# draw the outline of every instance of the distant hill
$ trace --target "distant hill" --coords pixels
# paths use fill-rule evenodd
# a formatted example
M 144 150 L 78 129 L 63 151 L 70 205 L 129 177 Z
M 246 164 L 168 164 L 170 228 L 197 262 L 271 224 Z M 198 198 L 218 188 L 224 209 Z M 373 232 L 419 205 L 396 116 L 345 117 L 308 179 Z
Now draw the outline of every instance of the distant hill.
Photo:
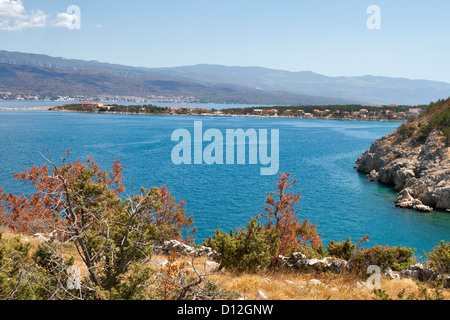
M 337 103 L 348 104 L 352 102 L 347 100 L 303 95 L 285 92 L 278 92 L 254 89 L 231 84 L 216 84 L 207 86 L 189 80 L 173 79 L 165 77 L 126 77 L 111 73 L 86 70 L 69 70 L 61 68 L 57 69 L 39 66 L 1 63 L 0 68 L 0 91 L 11 91 L 24 94 L 55 95 L 89 95 L 134 96 L 147 97 L 151 95 L 176 96 L 194 96 L 203 102 L 248 104 L 307 105 L 333 104 Z
M 127 92 L 136 92 L 140 95 L 153 92 L 175 95 L 184 93 L 215 102 L 226 102 L 268 104 L 341 104 L 354 103 L 377 104 L 404 104 L 411 105 L 426 104 L 450 95 L 450 83 L 374 76 L 350 77 L 330 77 L 308 71 L 293 72 L 256 67 L 237 67 L 217 65 L 201 65 L 167 68 L 153 68 L 133 67 L 115 64 L 52 57 L 45 55 L 0 51 L 0 63 L 11 72 L 19 72 L 20 67 L 29 67 L 26 71 L 32 79 L 31 73 L 35 72 L 42 74 L 43 68 L 53 70 L 57 78 L 64 74 L 71 79 L 71 85 L 76 85 L 79 92 L 95 92 L 100 95 L 102 89 L 124 96 Z M 115 88 L 109 88 L 108 83 L 102 83 L 104 77 L 115 83 L 126 80 L 130 85 L 123 83 Z M 23 88 L 32 91 L 37 89 L 31 82 L 25 82 Z M 0 87 L 8 87 L 6 79 L 1 78 Z M 58 88 L 62 84 L 52 84 L 51 78 L 47 78 L 51 87 Z M 130 88 L 131 84 L 138 84 L 139 89 Z M 94 80 L 96 73 L 105 75 Z M 87 78 L 83 80 L 81 74 L 85 74 Z M 7 65 L 16 67 L 11 70 Z M 31 67 L 37 68 L 32 72 Z M 120 77 L 112 80 L 113 76 Z
M 249 87 L 270 90 L 288 91 L 293 93 L 332 97 L 356 100 L 371 104 L 388 104 L 411 105 L 428 104 L 439 99 L 450 95 L 450 83 L 424 80 L 413 80 L 402 78 L 395 78 L 375 76 L 347 77 L 330 77 L 308 71 L 293 72 L 256 67 L 230 67 L 218 65 L 197 65 L 191 66 L 169 68 L 149 69 L 155 72 L 169 76 L 187 78 L 206 83 L 232 83 Z

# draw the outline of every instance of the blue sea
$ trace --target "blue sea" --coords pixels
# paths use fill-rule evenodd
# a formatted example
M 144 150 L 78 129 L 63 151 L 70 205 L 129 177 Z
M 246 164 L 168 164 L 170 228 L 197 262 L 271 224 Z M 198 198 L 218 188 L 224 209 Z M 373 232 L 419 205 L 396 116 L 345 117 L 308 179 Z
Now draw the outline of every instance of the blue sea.
M 56 160 L 65 157 L 65 150 L 72 150 L 71 159 L 91 157 L 105 168 L 110 168 L 116 156 L 123 165 L 128 192 L 132 185 L 137 192 L 140 186 L 148 187 L 166 185 L 178 201 L 186 200 L 185 208 L 193 217 L 198 230 L 196 242 L 201 243 L 202 239 L 213 235 L 214 230 L 219 228 L 226 231 L 245 225 L 249 218 L 264 210 L 264 201 L 268 192 L 274 191 L 277 176 L 260 176 L 261 164 L 223 165 L 176 165 L 172 163 L 171 152 L 176 143 L 171 140 L 172 131 L 183 128 L 193 132 L 194 121 L 202 121 L 203 129 L 215 128 L 224 133 L 226 129 L 278 129 L 280 136 L 280 172 L 288 172 L 298 182 L 292 191 L 301 193 L 298 207 L 300 218 L 316 222 L 325 244 L 331 240 L 340 241 L 350 238 L 355 242 L 365 235 L 371 236 L 368 245 L 400 245 L 416 248 L 419 257 L 428 252 L 442 240 L 450 241 L 450 214 L 443 212 L 424 213 L 394 207 L 396 194 L 390 187 L 367 181 L 366 177 L 354 170 L 355 161 L 374 141 L 395 129 L 400 124 L 393 122 L 344 121 L 288 118 L 213 117 L 94 114 L 45 111 L 24 111 L 2 110 L 0 114 L 0 184 L 6 192 L 16 193 L 33 191 L 32 187 L 16 180 L 11 176 L 35 164 L 42 165 L 47 146 Z

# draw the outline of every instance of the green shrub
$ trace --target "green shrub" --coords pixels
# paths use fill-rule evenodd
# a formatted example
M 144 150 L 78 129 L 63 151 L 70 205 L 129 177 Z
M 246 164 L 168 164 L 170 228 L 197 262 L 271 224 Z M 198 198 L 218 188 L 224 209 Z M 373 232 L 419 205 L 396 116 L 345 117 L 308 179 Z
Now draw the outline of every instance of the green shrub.
M 450 115 L 449 100 L 445 101 L 446 100 L 441 100 L 436 103 L 432 103 L 427 109 L 426 113 L 429 117 L 428 116 L 427 123 L 421 129 L 421 134 L 426 134 L 430 133 L 434 129 L 439 129 L 444 136 L 447 147 L 450 143 Z
M 15 300 L 42 300 L 49 299 L 53 292 L 52 290 L 44 289 L 41 284 L 47 281 L 44 271 L 40 268 L 36 267 L 31 259 L 29 259 L 30 249 L 30 245 L 22 241 L 20 236 L 16 236 L 12 238 L 5 239 L 0 231 L 0 300 L 8 299 Z
M 11 239 L 5 239 L 2 232 L 0 232 L 0 299 L 5 299 L 13 294 L 15 288 L 19 286 L 23 275 L 23 269 L 27 259 L 29 251 L 29 245 L 24 244 L 20 241 L 20 237 L 16 237 Z
M 326 256 L 327 252 L 324 246 L 323 245 L 316 249 L 308 245 L 304 244 L 303 244 L 293 250 L 293 252 L 299 252 L 305 255 L 307 258 L 312 259 L 320 259 Z
M 418 117 L 414 115 L 410 115 L 407 120 L 407 123 L 410 124 L 415 123 L 413 122 L 417 121 Z
M 420 127 L 419 131 L 422 136 L 427 137 L 429 134 L 433 129 L 432 125 L 429 123 L 422 123 Z
M 442 129 L 450 127 L 450 108 L 446 108 L 446 109 L 439 112 L 430 117 L 429 122 L 432 126 L 432 127 Z
M 450 127 L 448 127 L 443 129 L 445 140 L 446 146 L 450 146 Z
M 353 244 L 350 239 L 349 237 L 346 241 L 342 242 L 336 242 L 332 240 L 330 242 L 327 247 L 329 255 L 346 260 L 350 260 L 355 253 L 356 248 L 356 244 Z
M 64 259 L 64 257 L 60 254 L 61 250 L 58 243 L 52 239 L 51 240 L 41 243 L 33 255 L 33 258 L 37 265 L 42 268 L 46 269 L 52 273 L 60 273 L 64 270 L 66 270 L 69 266 L 73 265 L 74 258 Z
M 278 250 L 280 242 L 280 233 L 273 228 L 267 229 L 258 221 L 258 217 L 250 219 L 245 229 L 239 228 L 234 234 L 232 230 L 228 234 L 219 229 L 215 231 L 214 236 L 204 241 L 203 244 L 220 253 L 221 257 L 221 264 L 220 268 L 225 267 L 226 269 L 238 272 L 249 272 L 253 273 L 258 271 L 267 267 Z
M 303 254 L 309 259 L 320 259 L 326 256 L 327 254 L 327 249 L 324 248 L 326 247 L 322 245 L 316 249 L 306 244 L 301 244 L 301 245 L 294 249 L 293 252 L 299 252 Z
M 439 245 L 434 247 L 434 250 L 426 255 L 427 257 L 427 262 L 430 268 L 444 274 L 450 273 L 450 242 L 441 241 Z
M 413 136 L 416 131 L 417 127 L 413 124 L 401 124 L 398 129 L 398 133 L 402 136 L 406 137 L 410 137 Z
M 414 264 L 413 254 L 415 253 L 416 249 L 400 246 L 394 247 L 377 245 L 371 248 L 366 248 L 357 252 L 350 261 L 354 271 L 365 272 L 370 265 L 375 265 L 381 268 L 381 269 L 390 268 L 395 271 L 399 271 L 407 269 Z

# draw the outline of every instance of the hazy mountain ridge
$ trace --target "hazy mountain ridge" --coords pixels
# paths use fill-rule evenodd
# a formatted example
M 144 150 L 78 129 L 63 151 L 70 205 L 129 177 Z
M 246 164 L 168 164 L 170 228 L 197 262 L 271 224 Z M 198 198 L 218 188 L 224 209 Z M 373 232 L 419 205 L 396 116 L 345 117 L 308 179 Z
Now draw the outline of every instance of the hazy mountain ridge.
M 134 96 L 147 97 L 151 95 L 196 97 L 204 102 L 226 103 L 263 104 L 313 104 L 329 104 L 338 103 L 347 104 L 352 102 L 340 99 L 310 96 L 284 92 L 277 92 L 253 89 L 231 84 L 216 84 L 207 86 L 187 80 L 152 77 L 126 77 L 110 73 L 85 70 L 69 70 L 17 64 L 0 64 L 0 91 L 7 91 L 20 92 L 24 94 L 57 95 L 89 95 Z
M 269 69 L 261 67 L 242 67 L 202 64 L 191 66 L 164 68 L 153 68 L 135 67 L 92 61 L 88 61 L 55 57 L 39 54 L 32 54 L 16 52 L 0 51 L 0 64 L 44 68 L 62 71 L 85 72 L 95 72 L 115 75 L 133 82 L 139 77 L 144 84 L 147 80 L 181 82 L 183 86 L 190 82 L 192 87 L 199 86 L 204 90 L 222 88 L 229 86 L 239 91 L 242 97 L 235 96 L 230 99 L 239 103 L 247 102 L 265 104 L 328 104 L 332 103 L 405 104 L 415 105 L 428 103 L 450 95 L 450 84 L 443 82 L 374 76 L 348 77 L 330 77 L 309 71 L 294 72 Z M 265 90 L 265 98 L 255 99 L 258 92 L 261 94 Z M 279 93 L 270 92 L 273 97 L 267 100 L 270 91 L 275 91 Z M 277 102 L 275 96 L 285 97 Z M 179 93 L 175 91 L 169 94 L 178 95 Z M 156 90 L 150 89 L 144 91 L 154 92 Z M 244 92 L 249 90 L 248 97 Z M 102 87 L 101 83 L 95 86 Z M 3 82 L 3 87 L 8 85 Z M 217 92 L 217 97 L 222 96 Z
M 450 94 L 450 84 L 443 82 L 374 76 L 369 75 L 358 77 L 330 77 L 308 71 L 293 72 L 255 67 L 228 67 L 216 65 L 197 65 L 191 66 L 170 68 L 152 69 L 151 70 L 174 76 L 182 76 L 198 81 L 213 82 L 216 78 L 222 82 L 235 83 L 240 85 L 268 90 L 279 90 L 303 94 L 332 96 L 337 98 L 358 100 L 373 104 L 427 104 L 431 101 L 435 101 Z

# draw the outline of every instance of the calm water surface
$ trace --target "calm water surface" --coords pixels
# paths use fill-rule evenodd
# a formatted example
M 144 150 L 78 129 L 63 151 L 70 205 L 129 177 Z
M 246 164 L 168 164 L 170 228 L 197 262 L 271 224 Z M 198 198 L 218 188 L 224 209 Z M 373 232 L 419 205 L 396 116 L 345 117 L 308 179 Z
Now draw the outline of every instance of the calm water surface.
M 45 153 L 47 145 L 56 160 L 65 156 L 64 150 L 71 149 L 73 159 L 91 156 L 104 167 L 110 167 L 117 156 L 125 168 L 126 185 L 150 187 L 166 184 L 178 200 L 186 200 L 186 210 L 192 213 L 198 228 L 197 242 L 211 235 L 217 227 L 227 231 L 231 228 L 244 226 L 246 222 L 264 208 L 264 202 L 267 192 L 273 191 L 277 176 L 260 176 L 260 165 L 174 165 L 171 160 L 171 151 L 175 143 L 170 140 L 174 129 L 185 128 L 192 132 L 194 120 L 203 120 L 203 129 L 216 128 L 225 133 L 225 129 L 280 129 L 280 172 L 288 172 L 298 182 L 294 190 L 301 193 L 299 208 L 300 216 L 316 223 L 325 243 L 331 240 L 341 241 L 350 237 L 354 242 L 366 234 L 371 236 L 370 244 L 402 245 L 417 248 L 418 255 L 430 250 L 442 240 L 450 241 L 450 214 L 442 212 L 424 213 L 394 207 L 396 193 L 390 188 L 367 180 L 365 176 L 357 173 L 353 167 L 358 156 L 370 147 L 371 143 L 396 128 L 400 123 L 303 119 L 251 118 L 227 117 L 220 118 L 180 116 L 109 115 L 42 111 L 0 111 L 0 185 L 8 192 L 32 191 L 31 187 L 13 179 L 13 173 L 23 171 L 34 164 L 43 164 L 44 160 L 39 153 Z

